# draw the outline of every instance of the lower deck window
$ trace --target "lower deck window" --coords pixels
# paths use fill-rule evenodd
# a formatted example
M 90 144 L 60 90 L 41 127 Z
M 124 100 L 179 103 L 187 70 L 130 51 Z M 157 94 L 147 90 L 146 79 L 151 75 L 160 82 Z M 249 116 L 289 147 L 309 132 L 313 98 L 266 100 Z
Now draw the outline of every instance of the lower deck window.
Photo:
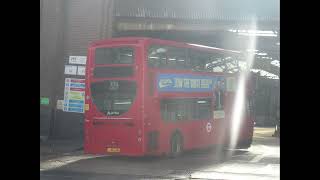
M 168 121 L 177 121 L 192 120 L 211 119 L 212 117 L 212 102 L 211 98 L 189 98 L 185 99 L 179 98 L 173 98 L 171 99 L 165 99 L 161 100 L 161 115 L 163 120 Z

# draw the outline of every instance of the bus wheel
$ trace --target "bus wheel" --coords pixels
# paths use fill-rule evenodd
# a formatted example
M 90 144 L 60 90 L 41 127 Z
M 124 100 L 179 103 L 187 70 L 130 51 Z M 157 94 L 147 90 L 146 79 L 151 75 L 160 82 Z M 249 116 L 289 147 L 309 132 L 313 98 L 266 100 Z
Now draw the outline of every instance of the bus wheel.
M 171 144 L 170 157 L 173 158 L 180 156 L 183 150 L 183 144 L 182 137 L 177 133 L 173 135 L 171 139 Z

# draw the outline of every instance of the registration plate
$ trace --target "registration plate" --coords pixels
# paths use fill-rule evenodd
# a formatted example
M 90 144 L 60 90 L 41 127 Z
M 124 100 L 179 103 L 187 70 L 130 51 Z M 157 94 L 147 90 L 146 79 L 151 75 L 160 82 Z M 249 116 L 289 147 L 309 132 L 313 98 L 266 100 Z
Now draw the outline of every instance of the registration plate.
M 120 148 L 107 148 L 107 152 L 120 152 Z

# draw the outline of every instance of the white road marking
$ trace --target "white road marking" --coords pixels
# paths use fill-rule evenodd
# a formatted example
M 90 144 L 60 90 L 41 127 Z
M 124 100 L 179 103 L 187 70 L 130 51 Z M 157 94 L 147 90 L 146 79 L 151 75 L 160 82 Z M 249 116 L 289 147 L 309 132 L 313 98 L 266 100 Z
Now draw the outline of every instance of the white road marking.
M 76 156 L 66 156 L 53 159 L 42 162 L 40 162 L 40 171 L 43 171 L 57 168 L 74 162 L 85 159 L 89 159 L 99 157 L 103 157 L 103 155 L 97 156 L 99 155 L 80 155 Z
M 257 155 L 258 156 L 254 156 L 256 157 L 254 158 L 249 162 L 255 163 L 260 161 L 264 156 L 265 155 Z

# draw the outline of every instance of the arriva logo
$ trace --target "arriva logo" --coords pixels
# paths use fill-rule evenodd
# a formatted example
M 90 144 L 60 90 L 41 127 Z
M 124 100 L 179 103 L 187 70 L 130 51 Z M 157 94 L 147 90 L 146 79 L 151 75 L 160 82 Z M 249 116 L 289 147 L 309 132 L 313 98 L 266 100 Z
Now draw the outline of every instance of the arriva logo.
M 162 88 L 170 86 L 172 84 L 173 84 L 172 80 L 170 79 L 160 79 L 159 82 L 159 87 Z
M 107 115 L 120 115 L 120 113 L 118 112 L 113 111 L 109 111 L 108 110 Z

